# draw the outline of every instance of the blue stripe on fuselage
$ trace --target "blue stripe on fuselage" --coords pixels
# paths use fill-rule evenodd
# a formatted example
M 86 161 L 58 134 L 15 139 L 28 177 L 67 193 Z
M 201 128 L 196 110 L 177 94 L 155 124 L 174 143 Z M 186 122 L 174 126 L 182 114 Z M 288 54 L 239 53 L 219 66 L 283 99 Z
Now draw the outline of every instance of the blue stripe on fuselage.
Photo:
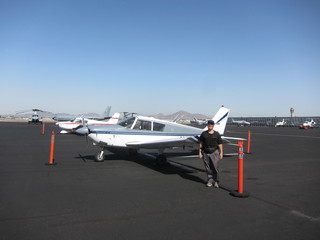
M 95 130 L 97 131 L 90 131 L 90 134 L 102 134 L 121 135 L 140 135 L 159 136 L 174 136 L 193 137 L 198 137 L 201 135 L 199 134 L 181 133 L 175 133 L 161 132 L 149 131 L 151 132 L 137 131 L 99 131 Z M 221 136 L 223 136 L 222 134 Z
M 105 134 L 122 135 L 139 135 L 164 136 L 184 136 L 188 137 L 198 136 L 199 134 L 181 133 L 176 133 L 158 132 L 152 131 L 148 132 L 128 131 L 90 131 L 90 135 L 91 133 L 96 134 Z

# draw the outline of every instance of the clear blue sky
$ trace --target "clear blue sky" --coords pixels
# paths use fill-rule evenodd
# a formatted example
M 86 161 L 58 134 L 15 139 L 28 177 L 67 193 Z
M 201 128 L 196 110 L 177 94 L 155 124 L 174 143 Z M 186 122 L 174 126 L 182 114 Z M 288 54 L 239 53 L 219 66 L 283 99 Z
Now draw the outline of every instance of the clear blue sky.
M 0 0 L 0 61 L 1 101 L 0 114 L 8 114 L 25 109 L 38 108 L 52 112 L 81 113 L 95 112 L 100 114 L 108 105 L 112 105 L 112 111 L 132 111 L 147 115 L 158 113 L 169 114 L 180 110 L 212 116 L 222 104 L 231 109 L 231 116 L 289 116 L 289 108 L 293 107 L 297 116 L 320 115 L 320 0 L 172 0 L 50 0 Z

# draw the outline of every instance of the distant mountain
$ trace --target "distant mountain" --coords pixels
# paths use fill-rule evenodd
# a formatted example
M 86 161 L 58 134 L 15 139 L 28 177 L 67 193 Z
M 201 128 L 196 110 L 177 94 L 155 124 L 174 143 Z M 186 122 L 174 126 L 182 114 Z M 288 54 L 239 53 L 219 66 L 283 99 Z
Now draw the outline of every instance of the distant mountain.
M 152 115 L 152 117 L 160 119 L 173 120 L 192 120 L 195 118 L 203 120 L 203 119 L 207 119 L 211 118 L 207 116 L 202 114 L 196 113 L 193 114 L 182 110 L 179 111 L 175 113 L 166 115 L 162 113 L 156 114 L 157 115 Z

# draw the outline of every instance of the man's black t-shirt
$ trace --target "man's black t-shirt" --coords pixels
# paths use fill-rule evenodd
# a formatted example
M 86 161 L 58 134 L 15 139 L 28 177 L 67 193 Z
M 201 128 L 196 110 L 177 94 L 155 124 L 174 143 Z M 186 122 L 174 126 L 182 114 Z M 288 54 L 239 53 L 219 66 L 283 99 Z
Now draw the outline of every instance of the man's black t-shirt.
M 203 145 L 201 146 L 205 149 L 204 150 L 209 148 L 212 149 L 217 149 L 218 145 L 221 144 L 222 144 L 222 139 L 219 133 L 220 132 L 214 131 L 214 133 L 213 134 L 209 134 L 208 131 L 205 131 L 200 135 L 200 139 L 199 139 L 202 143 Z

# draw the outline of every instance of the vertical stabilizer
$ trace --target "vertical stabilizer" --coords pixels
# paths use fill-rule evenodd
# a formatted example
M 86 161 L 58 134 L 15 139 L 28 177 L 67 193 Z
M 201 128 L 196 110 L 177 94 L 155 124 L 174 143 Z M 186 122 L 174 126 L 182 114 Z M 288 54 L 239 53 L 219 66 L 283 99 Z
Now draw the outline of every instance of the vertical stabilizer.
M 216 114 L 212 119 L 215 123 L 214 130 L 219 132 L 222 135 L 224 135 L 225 128 L 226 126 L 230 111 L 230 109 L 223 107 L 221 107 Z
M 230 111 L 230 109 L 223 107 L 221 107 L 212 119 L 215 123 L 214 130 L 219 132 L 222 135 L 224 135 L 225 128 L 226 126 Z M 208 127 L 204 128 L 207 129 L 207 128 Z
M 118 123 L 120 115 L 120 113 L 116 113 L 108 120 L 108 124 L 112 124 L 113 125 Z
M 102 115 L 105 119 L 106 118 L 110 116 L 111 106 L 108 106 Z

